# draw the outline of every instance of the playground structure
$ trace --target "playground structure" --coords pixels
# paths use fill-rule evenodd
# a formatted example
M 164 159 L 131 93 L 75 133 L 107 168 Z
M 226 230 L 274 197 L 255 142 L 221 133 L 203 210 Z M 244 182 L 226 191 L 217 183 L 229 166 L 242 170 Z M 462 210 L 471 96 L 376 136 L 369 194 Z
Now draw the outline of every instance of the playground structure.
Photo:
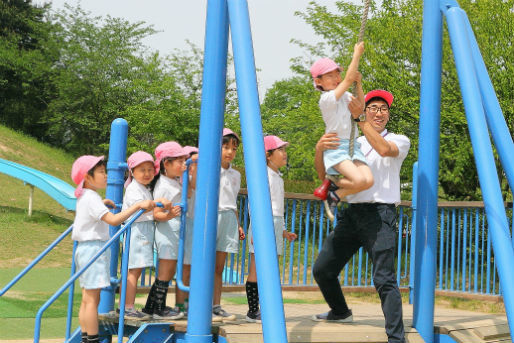
M 238 94 L 248 187 L 248 197 L 252 212 L 254 225 L 262 229 L 254 232 L 255 253 L 261 304 L 263 342 L 288 342 L 277 259 L 266 252 L 275 250 L 269 191 L 267 185 L 265 156 L 247 4 L 245 0 L 208 0 L 199 147 L 202 152 L 198 167 L 193 246 L 202 248 L 193 250 L 190 292 L 190 310 L 186 333 L 172 331 L 169 323 L 148 323 L 137 329 L 128 329 L 119 321 L 117 330 L 111 330 L 103 334 L 132 334 L 129 342 L 144 341 L 209 343 L 226 341 L 223 337 L 212 333 L 212 298 L 219 185 L 221 138 L 223 123 L 228 43 L 228 28 L 230 24 Z M 442 23 L 442 14 L 446 16 L 464 101 L 469 128 L 489 223 L 488 227 L 491 234 L 510 332 L 514 329 L 514 288 L 514 274 L 509 270 L 514 262 L 514 254 L 505 210 L 496 173 L 491 144 L 487 137 L 491 133 L 512 190 L 514 185 L 514 145 L 504 120 L 467 17 L 455 1 L 424 1 L 419 168 L 414 175 L 419 184 L 413 203 L 415 219 L 415 249 L 411 251 L 411 275 L 414 275 L 413 290 L 414 315 L 413 325 L 426 343 L 441 342 L 455 342 L 448 335 L 434 333 L 434 296 L 436 284 L 437 218 L 437 180 L 439 149 Z M 122 197 L 123 173 L 125 169 L 127 126 L 122 119 L 113 123 L 109 153 L 107 197 L 120 204 Z M 111 261 L 112 286 L 102 290 L 99 312 L 106 313 L 113 309 L 118 267 L 117 258 Z M 130 229 L 130 222 L 122 229 L 111 227 L 111 243 L 116 242 L 121 232 Z M 76 330 L 71 336 L 68 325 L 66 342 L 78 342 L 80 332 Z M 119 244 L 112 244 L 111 256 L 118 256 Z M 124 253 L 122 265 L 126 266 L 128 256 Z M 73 286 L 71 278 L 63 287 Z M 125 294 L 122 286 L 121 297 Z M 40 340 L 35 336 L 34 343 Z

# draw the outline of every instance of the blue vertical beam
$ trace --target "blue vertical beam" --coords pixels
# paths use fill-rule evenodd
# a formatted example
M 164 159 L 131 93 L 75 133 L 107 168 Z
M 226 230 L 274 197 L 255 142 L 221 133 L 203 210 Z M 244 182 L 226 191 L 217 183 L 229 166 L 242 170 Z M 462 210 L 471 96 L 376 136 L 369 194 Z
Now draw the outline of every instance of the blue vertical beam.
M 109 147 L 109 159 L 107 165 L 107 181 L 106 198 L 111 200 L 116 204 L 116 208 L 110 211 L 116 213 L 121 212 L 121 205 L 123 197 L 123 193 L 124 175 L 126 167 L 126 153 L 127 147 L 128 125 L 127 121 L 121 118 L 116 118 L 111 125 L 111 131 Z M 111 245 L 110 274 L 111 278 L 111 285 L 101 290 L 100 299 L 98 310 L 99 313 L 108 313 L 114 309 L 115 294 L 116 283 L 113 283 L 112 280 L 117 280 L 117 275 L 119 248 L 119 243 Z M 109 226 L 109 230 L 111 238 L 119 230 L 120 226 Z
M 416 243 L 415 245 L 416 233 L 417 207 L 417 200 L 418 178 L 418 162 L 416 161 L 413 165 L 413 178 L 412 201 L 412 205 L 411 203 L 412 211 L 411 238 L 410 266 L 409 277 L 409 304 L 412 304 L 414 299 L 415 269 Z
M 243 138 L 244 154 L 250 206 L 256 229 L 253 233 L 258 284 L 259 290 L 262 295 L 260 299 L 264 342 L 287 342 L 287 336 L 285 328 L 285 320 L 277 255 L 268 251 L 276 251 L 276 244 L 274 234 L 264 146 L 256 74 L 247 0 L 227 0 L 228 7 L 239 105 L 241 128 Z
M 186 336 L 186 342 L 194 342 L 211 343 L 213 340 L 211 332 L 215 250 L 219 193 L 219 183 L 221 164 L 221 136 L 224 118 L 226 77 L 228 42 L 228 16 L 226 0 L 208 0 L 207 8 L 201 112 L 199 135 L 199 148 L 201 152 L 198 161 L 193 240 L 193 250 L 191 271 L 189 316 L 196 319 L 189 321 Z
M 514 333 L 514 290 L 512 286 L 514 282 L 514 275 L 511 270 L 514 259 L 514 252 L 511 244 L 507 218 L 502 198 L 500 185 L 498 180 L 491 143 L 488 138 L 487 125 L 482 100 L 476 75 L 468 36 L 466 28 L 466 16 L 464 11 L 453 5 L 442 6 L 446 16 L 449 32 L 466 113 L 471 140 L 489 224 L 489 228 L 495 253 L 496 268 L 497 268 L 505 305 L 510 331 Z
M 420 93 L 420 123 L 418 164 L 418 204 L 416 246 L 415 293 L 413 320 L 413 325 L 418 331 L 426 343 L 434 343 L 434 306 L 436 273 L 437 233 L 437 209 L 440 121 L 442 50 L 442 19 L 438 0 L 424 0 L 422 48 L 421 84 Z

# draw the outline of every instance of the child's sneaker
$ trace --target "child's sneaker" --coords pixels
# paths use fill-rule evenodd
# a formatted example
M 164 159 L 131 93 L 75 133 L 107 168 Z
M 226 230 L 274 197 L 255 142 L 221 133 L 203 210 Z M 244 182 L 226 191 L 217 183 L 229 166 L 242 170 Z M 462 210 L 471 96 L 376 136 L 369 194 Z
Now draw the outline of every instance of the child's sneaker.
M 141 312 L 133 308 L 131 309 L 125 309 L 125 311 L 124 315 L 125 319 L 136 320 L 140 320 L 142 321 L 149 320 L 153 317 L 151 315 Z M 119 316 L 120 312 L 120 311 L 119 307 L 116 311 L 117 316 Z
M 222 309 L 220 305 L 217 305 L 213 307 L 213 321 L 234 321 L 236 320 L 236 316 L 235 314 L 231 314 Z
M 252 323 L 261 323 L 261 315 L 260 311 L 256 312 L 254 312 L 248 311 L 246 317 L 246 321 Z
M 331 311 L 325 313 L 314 315 L 313 314 L 312 320 L 317 321 L 333 322 L 344 323 L 348 323 L 353 322 L 352 310 L 348 310 L 345 314 L 341 315 L 337 315 L 332 312 L 332 310 L 329 310 Z
M 184 313 L 176 310 L 170 307 L 166 306 L 162 311 L 154 310 L 153 317 L 153 319 L 160 320 L 175 320 L 180 319 L 184 317 Z

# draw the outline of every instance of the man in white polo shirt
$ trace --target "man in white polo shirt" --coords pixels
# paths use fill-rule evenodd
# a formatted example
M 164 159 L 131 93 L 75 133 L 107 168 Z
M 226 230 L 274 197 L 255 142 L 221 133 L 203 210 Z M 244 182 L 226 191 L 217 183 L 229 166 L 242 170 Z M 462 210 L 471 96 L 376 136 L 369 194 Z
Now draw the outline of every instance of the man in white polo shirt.
M 400 169 L 410 147 L 410 140 L 405 136 L 392 133 L 385 128 L 389 120 L 389 109 L 393 101 L 393 94 L 383 90 L 374 90 L 365 95 L 365 120 L 362 115 L 362 104 L 355 99 L 349 106 L 354 118 L 364 135 L 358 138 L 361 148 L 375 179 L 372 187 L 359 193 L 345 197 L 350 206 L 338 213 L 337 225 L 325 240 L 323 247 L 315 263 L 313 273 L 321 291 L 330 308 L 329 312 L 312 316 L 315 321 L 348 322 L 353 321 L 352 312 L 348 307 L 341 289 L 338 277 L 342 269 L 361 246 L 371 255 L 373 266 L 373 280 L 380 297 L 385 320 L 385 327 L 389 343 L 405 342 L 405 336 L 402 315 L 402 302 L 395 275 L 396 227 L 396 207 L 400 202 Z M 337 137 L 330 133 L 325 135 L 317 142 L 315 163 L 317 172 L 322 180 L 325 175 L 322 156 L 324 150 L 338 147 Z

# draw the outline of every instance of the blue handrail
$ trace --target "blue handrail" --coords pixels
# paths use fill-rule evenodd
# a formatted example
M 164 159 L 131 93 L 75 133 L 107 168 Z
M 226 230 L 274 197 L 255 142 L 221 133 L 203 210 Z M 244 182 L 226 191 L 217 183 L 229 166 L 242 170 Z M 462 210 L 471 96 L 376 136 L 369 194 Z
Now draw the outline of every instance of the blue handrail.
M 130 228 L 132 224 L 138 217 L 146 211 L 141 209 L 114 235 L 105 243 L 102 247 L 86 264 L 86 265 L 77 272 L 72 275 L 68 281 L 45 302 L 38 311 L 35 320 L 34 343 L 39 343 L 41 326 L 42 315 L 46 310 L 66 289 L 74 284 L 75 280 L 101 256 L 113 243 L 117 243 L 120 235 L 126 231 L 130 233 Z M 125 293 L 129 250 L 127 248 L 123 254 L 123 260 L 122 265 L 124 266 L 123 270 L 122 279 L 121 303 L 124 304 Z M 120 325 L 124 325 L 124 306 L 120 306 Z M 128 248 L 131 235 L 127 234 L 126 245 Z M 123 336 L 119 336 L 121 337 L 119 341 L 121 343 Z M 156 205 L 162 207 L 162 204 L 159 203 Z M 120 332 L 123 334 L 123 327 Z M 67 311 L 69 316 L 71 311 Z
M 73 226 L 71 226 L 66 230 L 53 242 L 41 253 L 26 267 L 14 278 L 0 291 L 0 297 L 4 294 L 15 284 L 29 271 L 38 263 L 57 245 L 72 231 Z

